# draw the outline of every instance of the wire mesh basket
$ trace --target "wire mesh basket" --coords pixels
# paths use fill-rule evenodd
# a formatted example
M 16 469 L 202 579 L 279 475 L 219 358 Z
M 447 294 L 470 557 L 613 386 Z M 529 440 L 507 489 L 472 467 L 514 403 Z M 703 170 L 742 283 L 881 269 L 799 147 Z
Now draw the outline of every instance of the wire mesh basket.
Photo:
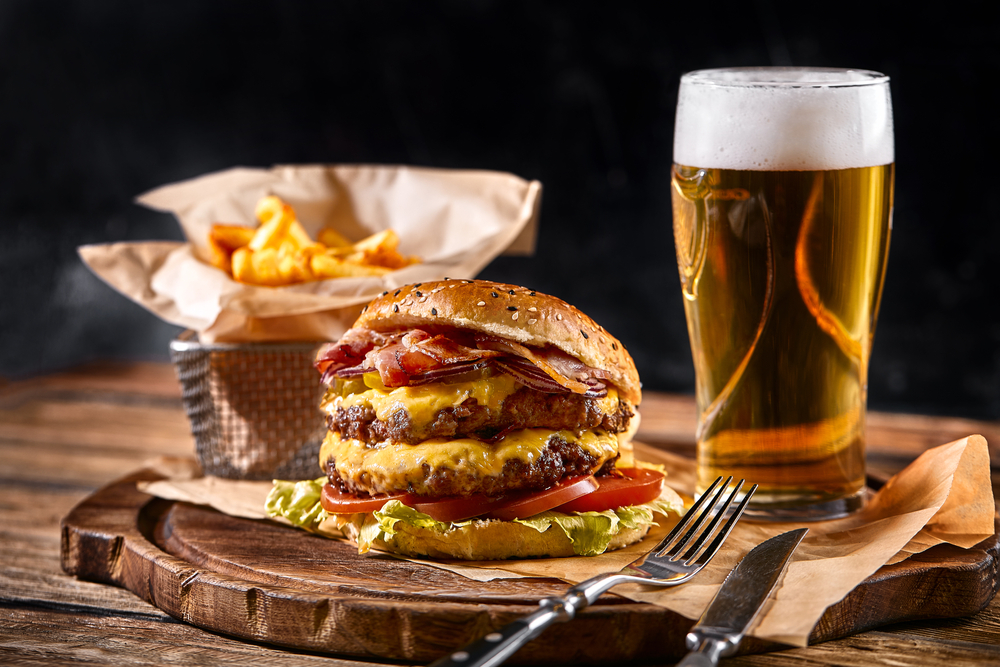
M 324 389 L 312 362 L 318 343 L 205 344 L 198 342 L 195 332 L 186 331 L 170 343 L 170 354 L 182 388 L 182 397 L 196 443 L 196 453 L 205 474 L 232 479 L 309 479 L 322 476 L 318 461 L 320 445 L 326 433 L 325 419 L 318 406 Z

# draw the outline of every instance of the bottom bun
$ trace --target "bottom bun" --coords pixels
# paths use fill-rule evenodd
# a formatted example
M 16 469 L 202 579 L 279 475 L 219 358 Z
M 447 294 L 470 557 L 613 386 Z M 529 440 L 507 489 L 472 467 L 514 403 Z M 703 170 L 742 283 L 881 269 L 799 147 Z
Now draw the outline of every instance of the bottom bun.
M 517 558 L 550 557 L 566 557 L 576 555 L 569 537 L 557 526 L 553 525 L 543 532 L 519 523 L 497 520 L 479 520 L 467 525 L 443 531 L 409 525 L 402 522 L 396 524 L 394 535 L 375 540 L 374 546 L 385 551 L 413 557 L 447 558 L 469 560 L 501 560 Z M 623 528 L 612 539 L 606 551 L 619 549 L 640 541 L 649 530 L 651 525 L 647 524 L 633 529 Z M 357 541 L 359 529 L 352 524 L 347 524 L 342 529 L 348 538 Z

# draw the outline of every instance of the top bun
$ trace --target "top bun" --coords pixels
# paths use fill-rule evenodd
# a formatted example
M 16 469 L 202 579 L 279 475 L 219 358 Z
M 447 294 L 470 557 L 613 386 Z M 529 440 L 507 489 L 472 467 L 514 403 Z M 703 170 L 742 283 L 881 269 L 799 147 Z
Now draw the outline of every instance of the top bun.
M 553 345 L 589 366 L 607 371 L 613 383 L 626 400 L 637 406 L 641 400 L 641 391 L 638 373 L 631 357 L 620 342 L 582 312 L 558 298 L 513 285 L 477 280 L 446 280 L 407 285 L 393 291 L 385 292 L 366 307 L 353 326 L 379 331 L 445 325 L 486 333 L 536 347 Z

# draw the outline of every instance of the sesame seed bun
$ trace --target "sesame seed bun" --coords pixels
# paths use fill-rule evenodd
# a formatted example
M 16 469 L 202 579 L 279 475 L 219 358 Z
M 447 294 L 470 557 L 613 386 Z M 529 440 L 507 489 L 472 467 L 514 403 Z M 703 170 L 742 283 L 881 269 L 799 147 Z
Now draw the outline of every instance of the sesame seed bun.
M 408 285 L 394 291 L 386 292 L 367 306 L 354 326 L 379 331 L 447 325 L 490 334 L 535 347 L 553 345 L 589 366 L 607 371 L 620 394 L 634 406 L 641 402 L 641 391 L 638 373 L 631 357 L 620 342 L 589 317 L 561 299 L 516 286 L 486 281 L 470 280 L 446 280 Z

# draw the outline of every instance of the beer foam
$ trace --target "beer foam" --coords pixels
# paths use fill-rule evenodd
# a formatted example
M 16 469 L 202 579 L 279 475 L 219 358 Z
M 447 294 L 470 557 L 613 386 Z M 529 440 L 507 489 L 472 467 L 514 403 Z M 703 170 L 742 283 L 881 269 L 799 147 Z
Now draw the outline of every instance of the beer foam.
M 693 72 L 682 77 L 676 115 L 673 162 L 694 167 L 764 171 L 793 170 L 824 170 L 885 165 L 894 162 L 893 118 L 887 78 L 875 73 L 849 70 L 736 69 Z

